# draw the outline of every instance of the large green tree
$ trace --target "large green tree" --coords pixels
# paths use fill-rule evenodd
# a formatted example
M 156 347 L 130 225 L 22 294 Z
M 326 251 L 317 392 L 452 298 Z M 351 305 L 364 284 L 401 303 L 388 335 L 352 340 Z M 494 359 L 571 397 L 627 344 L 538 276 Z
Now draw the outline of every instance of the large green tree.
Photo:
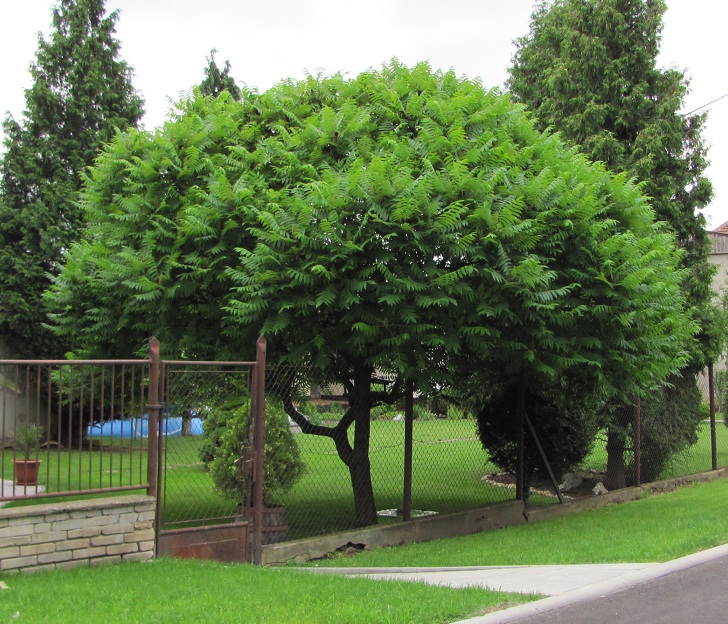
M 695 385 L 695 374 L 718 355 L 725 339 L 723 326 L 712 308 L 712 277 L 715 269 L 708 262 L 710 247 L 701 210 L 712 199 L 712 186 L 705 176 L 707 148 L 701 134 L 706 116 L 680 114 L 689 85 L 683 70 L 658 68 L 657 62 L 666 3 L 662 0 L 549 0 L 539 3 L 532 16 L 529 34 L 519 39 L 508 83 L 513 96 L 533 111 L 538 128 L 554 128 L 565 140 L 579 145 L 590 159 L 603 162 L 612 171 L 625 172 L 639 180 L 655 211 L 657 218 L 668 223 L 684 253 L 681 264 L 685 270 L 682 291 L 701 329 L 687 366 L 671 380 L 675 395 L 696 395 L 688 390 Z M 632 410 L 607 411 L 621 416 L 610 426 L 610 470 L 607 478 L 611 487 L 625 485 L 623 453 Z M 691 440 L 700 417 L 698 401 L 676 417 L 682 418 L 682 431 L 677 439 Z M 662 426 L 666 419 L 646 421 L 643 428 Z M 667 439 L 671 434 L 666 429 L 660 437 Z
M 69 250 L 66 265 L 48 295 L 58 332 L 89 354 L 142 346 L 150 333 L 157 333 L 173 352 L 190 356 L 248 351 L 256 332 L 267 334 L 270 348 L 283 362 L 316 364 L 348 390 L 350 409 L 336 426 L 314 425 L 288 403 L 289 413 L 307 434 L 329 437 L 350 473 L 358 525 L 376 523 L 376 509 L 369 468 L 369 419 L 372 406 L 400 399 L 406 380 L 425 390 L 454 383 L 466 363 L 496 369 L 535 384 L 555 378 L 565 368 L 588 370 L 594 383 L 639 378 L 654 385 L 683 362 L 692 327 L 684 315 L 673 238 L 658 228 L 642 193 L 623 176 L 614 177 L 547 133 L 539 133 L 519 106 L 471 81 L 421 65 L 410 69 L 395 63 L 349 80 L 339 76 L 283 82 L 262 94 L 244 92 L 242 100 L 198 96 L 179 105 L 176 115 L 154 135 L 136 131 L 119 135 L 101 154 L 80 195 L 89 220 L 84 238 Z M 395 380 L 383 390 L 377 379 L 385 372 Z
M 116 11 L 106 15 L 103 0 L 60 0 L 53 10 L 52 31 L 47 39 L 39 35 L 36 58 L 30 69 L 33 83 L 25 92 L 26 107 L 20 122 L 8 115 L 3 124 L 5 152 L 2 159 L 0 189 L 0 331 L 18 355 L 38 357 L 56 355 L 62 347 L 43 327 L 46 317 L 41 295 L 50 283 L 48 276 L 58 272 L 65 251 L 76 237 L 83 222 L 83 212 L 76 203 L 76 194 L 81 184 L 81 172 L 92 164 L 102 144 L 112 139 L 117 129 L 124 130 L 137 124 L 143 114 L 142 101 L 131 85 L 131 68 L 120 58 L 120 43 L 115 37 Z
M 532 16 L 529 34 L 517 40 L 517 50 L 510 71 L 509 88 L 515 99 L 525 104 L 533 112 L 538 129 L 553 128 L 566 141 L 579 145 L 589 159 L 602 162 L 613 172 L 624 172 L 641 182 L 658 219 L 666 222 L 675 232 L 680 247 L 686 251 L 682 263 L 688 270 L 683 290 L 690 305 L 705 309 L 712 302 L 711 279 L 714 271 L 708 260 L 710 250 L 704 218 L 700 212 L 712 199 L 712 186 L 705 176 L 707 147 L 702 137 L 705 114 L 684 115 L 680 113 L 689 84 L 684 72 L 675 68 L 665 69 L 656 67 L 666 3 L 662 0 L 546 0 L 539 3 Z M 696 366 L 704 366 L 707 348 L 693 355 Z

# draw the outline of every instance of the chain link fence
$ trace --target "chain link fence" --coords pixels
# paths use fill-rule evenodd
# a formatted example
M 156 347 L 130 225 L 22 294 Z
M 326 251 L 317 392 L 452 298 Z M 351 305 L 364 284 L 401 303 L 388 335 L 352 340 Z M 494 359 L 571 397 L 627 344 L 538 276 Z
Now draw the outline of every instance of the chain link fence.
M 264 500 L 266 507 L 285 510 L 287 530 L 268 540 L 297 539 L 348 530 L 358 526 L 357 508 L 367 496 L 367 483 L 350 467 L 351 451 L 364 449 L 378 524 L 402 522 L 406 509 L 411 518 L 461 511 L 515 499 L 515 478 L 491 462 L 479 439 L 475 415 L 439 397 L 414 394 L 411 453 L 411 498 L 409 508 L 405 497 L 407 433 L 404 400 L 372 407 L 367 440 L 357 437 L 349 409 L 349 392 L 314 368 L 276 366 L 266 370 L 266 423 Z M 164 526 L 181 526 L 230 520 L 240 513 L 238 505 L 250 502 L 251 423 L 250 412 L 251 370 L 244 367 L 189 366 L 165 369 L 165 411 L 171 416 L 191 416 L 189 433 L 164 439 L 165 451 L 160 494 L 164 501 Z M 582 481 L 564 494 L 569 497 L 592 495 L 592 488 L 601 483 L 611 489 L 608 478 L 616 454 L 620 455 L 623 485 L 695 473 L 711 469 L 711 431 L 709 419 L 707 377 L 700 376 L 697 384 L 688 385 L 683 393 L 668 392 L 640 402 L 639 417 L 636 402 L 613 407 L 612 422 L 617 424 L 621 453 L 614 452 L 614 432 L 601 427 L 586 458 L 571 470 Z M 533 479 L 530 503 L 536 505 L 559 502 L 548 479 Z M 719 412 L 716 433 L 719 466 L 728 465 L 728 434 Z M 390 388 L 392 380 L 382 379 L 375 391 Z M 681 410 L 697 405 L 685 419 Z M 638 429 L 641 449 L 634 446 Z M 232 446 L 219 437 L 234 438 Z M 641 456 L 638 475 L 635 455 Z

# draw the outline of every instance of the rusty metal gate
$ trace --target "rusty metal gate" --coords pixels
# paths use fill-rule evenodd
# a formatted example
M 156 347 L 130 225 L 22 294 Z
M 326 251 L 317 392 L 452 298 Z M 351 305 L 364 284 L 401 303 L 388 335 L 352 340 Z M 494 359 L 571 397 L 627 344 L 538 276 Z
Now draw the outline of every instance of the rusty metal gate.
M 265 339 L 258 340 L 256 362 L 159 361 L 159 394 L 156 402 L 150 394 L 150 412 L 157 411 L 158 425 L 156 443 L 158 447 L 157 514 L 157 554 L 233 561 L 261 562 L 262 528 L 262 467 L 264 391 L 265 385 Z M 220 437 L 232 418 L 247 424 L 249 436 L 238 466 L 240 498 L 234 501 L 228 491 L 222 493 L 211 466 Z

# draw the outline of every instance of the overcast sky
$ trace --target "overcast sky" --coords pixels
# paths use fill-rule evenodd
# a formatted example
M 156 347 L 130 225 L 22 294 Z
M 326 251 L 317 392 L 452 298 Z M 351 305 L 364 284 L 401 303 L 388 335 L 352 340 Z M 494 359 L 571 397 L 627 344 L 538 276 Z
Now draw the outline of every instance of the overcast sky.
M 263 91 L 285 77 L 301 78 L 320 69 L 328 73 L 343 72 L 353 75 L 395 57 L 409 65 L 428 59 L 433 68 L 455 69 L 458 74 L 481 79 L 486 86 L 503 86 L 514 49 L 512 41 L 528 32 L 533 0 L 269 0 L 107 0 L 107 10 L 121 10 L 116 34 L 122 42 L 122 56 L 134 69 L 134 84 L 146 101 L 145 125 L 149 130 L 163 123 L 170 103 L 202 79 L 207 55 L 215 47 L 219 65 L 229 59 L 235 79 Z M 687 69 L 693 84 L 683 112 L 689 112 L 728 93 L 728 74 L 725 69 L 728 4 L 723 0 L 669 0 L 659 65 Z M 53 0 L 0 0 L 0 112 L 8 111 L 19 120 L 24 107 L 24 89 L 30 85 L 28 66 L 35 58 L 38 32 L 49 33 Z M 705 214 L 714 228 L 728 219 L 728 96 L 708 107 L 710 114 L 705 135 L 711 146 L 709 176 L 715 187 L 715 199 Z

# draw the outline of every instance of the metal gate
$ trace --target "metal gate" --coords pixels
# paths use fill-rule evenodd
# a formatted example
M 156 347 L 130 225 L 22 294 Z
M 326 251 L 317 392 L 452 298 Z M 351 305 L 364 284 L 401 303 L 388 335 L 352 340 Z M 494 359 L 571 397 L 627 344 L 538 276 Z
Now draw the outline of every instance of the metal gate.
M 159 361 L 159 400 L 154 402 L 150 392 L 150 411 L 156 411 L 158 420 L 157 439 L 159 461 L 157 487 L 157 554 L 162 555 L 260 563 L 262 539 L 262 464 L 265 373 L 265 339 L 258 340 L 256 362 Z M 211 474 L 210 467 L 219 438 L 216 433 L 224 431 L 224 425 L 231 417 L 240 418 L 250 424 L 250 439 L 244 457 L 240 457 L 241 500 L 233 500 L 220 494 Z

